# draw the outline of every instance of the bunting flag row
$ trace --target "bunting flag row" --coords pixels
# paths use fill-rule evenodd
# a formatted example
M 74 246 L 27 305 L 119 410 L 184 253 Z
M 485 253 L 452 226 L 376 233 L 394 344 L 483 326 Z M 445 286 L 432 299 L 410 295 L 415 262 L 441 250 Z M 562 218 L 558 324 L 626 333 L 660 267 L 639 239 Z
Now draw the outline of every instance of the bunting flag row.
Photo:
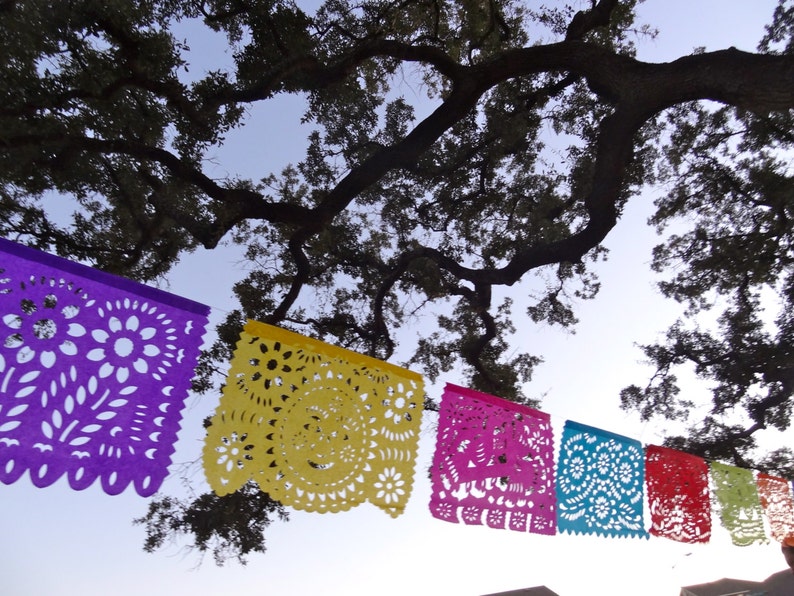
M 73 489 L 82 490 L 98 479 L 106 493 L 117 494 L 131 484 L 142 497 L 155 493 L 167 475 L 181 417 L 208 320 L 208 306 L 0 239 L 0 482 L 12 484 L 27 471 L 36 486 L 46 487 L 65 475 Z M 430 514 L 443 521 L 548 535 L 560 532 L 643 538 L 652 535 L 691 544 L 710 540 L 712 509 L 718 508 L 720 520 L 737 546 L 766 541 L 766 526 L 776 542 L 794 533 L 792 485 L 786 480 L 653 445 L 643 447 L 638 441 L 570 420 L 556 434 L 548 413 L 449 383 L 441 396 L 438 430 L 431 468 Z M 279 328 L 250 320 L 240 333 L 221 398 L 208 427 L 201 457 L 206 477 L 214 492 L 225 496 L 251 481 L 284 505 L 311 512 L 340 512 L 368 501 L 395 518 L 403 512 L 412 491 L 424 396 L 423 377 L 412 371 Z
M 707 543 L 711 535 L 712 491 L 719 508 L 720 520 L 735 545 L 741 546 L 766 541 L 764 513 L 774 539 L 780 541 L 794 533 L 794 499 L 791 485 L 787 480 L 716 462 L 708 463 L 697 456 L 650 444 L 644 449 L 636 440 L 568 420 L 562 430 L 556 467 L 554 463 L 554 435 L 549 415 L 516 403 L 447 383 L 441 399 L 438 434 L 431 472 L 432 491 L 429 508 L 433 516 L 444 521 L 547 534 L 562 532 L 619 537 L 647 537 L 652 535 L 687 543 Z M 651 527 L 645 529 L 645 501 Z
M 0 238 L 0 481 L 9 485 L 27 470 L 35 486 L 46 487 L 66 474 L 70 485 L 80 491 L 99 478 L 106 493 L 118 494 L 132 482 L 141 496 L 153 495 L 165 478 L 208 318 L 210 307 Z

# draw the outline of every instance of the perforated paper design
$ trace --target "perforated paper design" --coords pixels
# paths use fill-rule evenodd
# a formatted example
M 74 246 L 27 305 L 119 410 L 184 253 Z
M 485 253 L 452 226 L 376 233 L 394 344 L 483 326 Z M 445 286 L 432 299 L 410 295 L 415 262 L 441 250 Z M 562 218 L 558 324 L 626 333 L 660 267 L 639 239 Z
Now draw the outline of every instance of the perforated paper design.
M 275 327 L 252 321 L 245 325 L 235 351 L 221 400 L 211 422 L 203 451 L 203 465 L 209 484 L 218 495 L 230 494 L 252 479 L 275 499 L 297 509 L 320 512 L 339 512 L 368 501 L 395 517 L 403 511 L 411 492 L 423 401 L 422 378 L 416 373 Z
M 651 521 L 650 534 L 685 543 L 703 543 L 709 541 L 711 534 L 711 506 L 708 482 L 708 464 L 701 458 L 675 450 L 658 446 L 650 445 L 645 448 L 645 471 L 648 500 Z
M 720 506 L 719 515 L 723 526 L 730 534 L 733 544 L 739 546 L 745 546 L 766 541 L 761 508 L 755 481 L 753 471 L 717 462 L 710 462 L 710 469 L 714 492 Z
M 641 446 L 637 441 L 567 420 L 563 432 L 557 471 L 557 524 L 560 531 L 600 534 L 606 536 L 624 536 L 647 537 L 643 524 L 643 498 L 644 460 Z
M 133 483 L 137 492 L 145 497 L 155 492 L 165 478 L 207 320 L 209 307 L 0 239 L 0 481 L 10 485 L 28 471 L 35 486 L 46 487 L 66 474 L 71 487 L 83 490 L 99 478 L 106 493 L 117 494 Z
M 781 542 L 788 536 L 794 535 L 794 505 L 790 483 L 784 479 L 759 472 L 756 482 L 760 503 L 769 523 L 772 538 L 777 542 Z
M 455 385 L 447 384 L 441 400 L 436 448 L 431 470 L 432 488 L 430 510 L 435 517 L 446 521 L 477 525 L 485 524 L 491 527 L 544 534 L 555 534 L 554 454 L 552 429 L 549 416 L 539 411 Z

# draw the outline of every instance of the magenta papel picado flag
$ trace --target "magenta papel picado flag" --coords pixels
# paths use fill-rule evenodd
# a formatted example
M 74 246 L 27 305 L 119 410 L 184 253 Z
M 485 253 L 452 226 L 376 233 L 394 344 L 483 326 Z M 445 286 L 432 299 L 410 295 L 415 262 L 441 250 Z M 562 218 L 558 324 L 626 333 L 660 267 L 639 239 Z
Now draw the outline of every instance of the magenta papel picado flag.
M 445 521 L 544 534 L 555 534 L 554 446 L 550 417 L 546 414 L 519 404 L 447 383 L 441 402 L 437 443 L 431 471 L 433 488 L 430 505 L 431 515 Z

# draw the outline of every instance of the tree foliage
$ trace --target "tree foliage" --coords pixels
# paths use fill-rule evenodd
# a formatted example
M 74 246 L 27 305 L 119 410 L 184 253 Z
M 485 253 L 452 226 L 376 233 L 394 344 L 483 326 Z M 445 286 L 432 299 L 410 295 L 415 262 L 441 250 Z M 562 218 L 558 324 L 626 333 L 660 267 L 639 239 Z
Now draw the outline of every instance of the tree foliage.
M 242 564 L 247 562 L 246 557 L 252 553 L 265 553 L 264 530 L 272 523 L 271 515 L 282 521 L 288 520 L 288 514 L 282 505 L 260 490 L 256 483 L 250 482 L 234 493 L 222 496 L 209 492 L 190 500 L 166 496 L 152 500 L 145 515 L 133 521 L 137 524 L 144 524 L 147 533 L 144 545 L 145 552 L 151 552 L 184 535 L 189 535 L 193 543 L 192 547 L 202 554 L 210 551 L 216 564 L 221 565 L 232 557 Z
M 636 38 L 654 33 L 635 22 L 635 0 L 545 5 L 508 0 L 329 0 L 310 7 L 287 0 L 190 0 L 96 1 L 3 0 L 0 4 L 0 235 L 147 282 L 164 276 L 184 253 L 229 242 L 244 247 L 250 273 L 233 288 L 240 305 L 218 329 L 218 340 L 202 357 L 194 388 L 213 393 L 244 319 L 258 318 L 386 360 L 399 353 L 431 379 L 454 368 L 463 372 L 463 384 L 531 404 L 525 388 L 540 357 L 516 352 L 510 338 L 518 323 L 576 324 L 575 302 L 594 297 L 600 287 L 592 265 L 606 254 L 601 244 L 622 215 L 625 204 L 650 182 L 667 183 L 651 222 L 665 234 L 653 258 L 662 293 L 686 306 L 662 343 L 642 347 L 657 371 L 646 386 L 632 385 L 622 392 L 623 405 L 642 414 L 684 420 L 693 407 L 680 393 L 676 371 L 689 367 L 713 389 L 710 409 L 686 437 L 671 437 L 668 443 L 703 456 L 794 475 L 794 454 L 784 448 L 757 456 L 756 433 L 768 427 L 784 430 L 789 426 L 794 378 L 792 227 L 794 196 L 788 160 L 792 146 L 794 4 L 782 0 L 756 53 L 726 50 L 694 53 L 660 65 L 635 60 Z M 147 550 L 160 546 L 168 535 L 189 533 L 203 552 L 212 536 L 220 539 L 215 558 L 263 550 L 267 514 L 281 514 L 276 503 L 238 527 L 260 495 L 243 491 L 227 516 L 227 502 L 206 495 L 189 504 L 164 497 L 141 520 L 148 528 Z M 285 95 L 307 105 L 302 122 L 310 129 L 303 158 L 279 171 L 212 176 L 214 156 L 253 113 Z M 187 25 L 224 37 L 232 53 L 228 68 L 194 73 L 181 33 Z M 397 330 L 416 329 L 413 343 L 397 346 Z M 533 279 L 526 313 L 513 307 Z

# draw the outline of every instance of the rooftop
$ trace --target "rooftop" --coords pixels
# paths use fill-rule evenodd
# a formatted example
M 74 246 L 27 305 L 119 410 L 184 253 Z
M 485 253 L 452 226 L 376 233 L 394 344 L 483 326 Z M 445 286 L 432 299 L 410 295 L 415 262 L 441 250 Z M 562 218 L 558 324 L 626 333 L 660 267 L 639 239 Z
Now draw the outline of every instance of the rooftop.
M 787 569 L 771 575 L 762 582 L 725 578 L 712 582 L 682 587 L 679 596 L 794 596 L 794 573 Z

